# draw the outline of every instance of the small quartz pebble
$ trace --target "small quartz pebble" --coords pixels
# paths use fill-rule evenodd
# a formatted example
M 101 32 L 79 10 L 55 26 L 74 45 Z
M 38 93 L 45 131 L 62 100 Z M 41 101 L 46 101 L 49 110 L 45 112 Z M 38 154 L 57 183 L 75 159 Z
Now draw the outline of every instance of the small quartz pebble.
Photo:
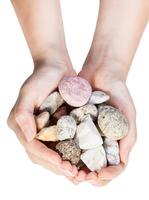
M 62 116 L 57 122 L 58 132 L 58 139 L 61 140 L 70 139 L 74 137 L 76 129 L 76 121 L 73 119 L 74 118 L 68 115 L 64 115 L 66 116 Z
M 112 140 L 108 138 L 106 138 L 104 139 L 104 143 L 103 145 L 106 153 L 107 161 L 109 165 L 118 165 L 120 163 L 119 150 L 119 146 L 117 141 Z
M 50 114 L 53 114 L 64 102 L 64 101 L 60 94 L 58 94 L 60 93 L 56 91 L 52 93 L 44 100 L 44 101 L 40 107 L 39 110 L 41 111 L 45 111 L 45 110 L 50 112 Z
M 109 95 L 108 95 L 105 93 L 101 91 L 93 91 L 90 98 L 88 103 L 95 104 L 100 104 L 105 102 L 109 100 L 110 99 Z
M 55 125 L 48 127 L 42 129 L 36 136 L 37 139 L 44 141 L 58 141 L 57 134 L 57 126 Z
M 75 119 L 77 123 L 82 121 L 87 117 L 85 116 L 90 115 L 94 121 L 97 117 L 98 113 L 98 111 L 95 105 L 91 104 L 87 104 L 83 106 L 75 109 L 70 112 L 70 115 Z
M 103 144 L 103 141 L 100 134 L 97 129 L 90 116 L 88 116 L 83 122 L 78 125 L 76 133 L 76 139 L 78 140 L 79 146 L 82 149 L 89 149 L 97 147 Z
M 91 87 L 88 81 L 80 77 L 75 76 L 73 77 L 66 77 L 61 80 L 58 87 L 59 89 L 59 91 L 64 100 L 70 105 L 74 107 L 79 107 L 85 105 L 88 101 L 91 95 L 92 88 Z
M 100 146 L 99 147 L 87 150 L 81 155 L 81 159 L 84 163 L 91 171 L 95 171 L 99 172 L 102 168 L 107 166 L 107 163 L 105 151 L 102 145 Z
M 60 142 L 56 145 L 56 149 L 62 154 L 62 158 L 63 160 L 67 160 L 71 162 L 71 163 L 76 165 L 79 161 L 80 160 L 81 150 L 77 144 L 74 140 L 69 140 Z
M 126 136 L 128 132 L 129 127 L 127 118 L 121 113 L 120 114 L 119 110 L 111 106 L 105 105 L 99 107 L 98 123 L 100 130 L 101 130 L 103 135 L 112 140 L 119 140 Z
M 46 126 L 47 126 L 49 121 L 50 115 L 49 113 L 45 111 L 46 112 L 43 112 L 36 116 L 35 118 L 37 129 L 37 131 L 39 131 Z

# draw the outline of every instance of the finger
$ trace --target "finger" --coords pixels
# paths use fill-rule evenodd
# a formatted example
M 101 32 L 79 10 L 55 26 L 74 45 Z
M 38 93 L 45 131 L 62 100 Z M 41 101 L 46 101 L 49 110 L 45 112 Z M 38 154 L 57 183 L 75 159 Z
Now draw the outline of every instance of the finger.
M 35 105 L 35 102 L 34 97 L 25 93 L 20 92 L 19 96 L 15 105 L 14 114 L 15 119 L 18 125 L 22 131 L 27 141 L 29 142 L 35 137 L 36 133 L 36 128 L 35 119 L 33 114 Z
M 67 176 L 66 177 L 71 176 L 71 174 L 65 170 L 59 167 L 57 167 L 48 162 L 33 154 L 27 151 L 26 151 L 28 156 L 33 163 L 40 165 L 46 169 L 47 169 L 55 173 L 55 174 Z
M 132 148 L 136 142 L 137 137 L 137 133 L 136 124 L 134 123 L 130 123 L 129 131 L 127 136 L 121 140 L 120 140 L 119 144 L 120 148 L 120 154 L 121 162 L 122 162 L 126 165 L 127 165 L 130 151 L 132 150 Z
M 81 170 L 78 172 L 78 174 L 74 180 L 72 181 L 81 182 L 85 181 L 86 177 L 86 175 L 85 171 Z
M 99 181 L 100 180 L 105 181 L 109 181 L 115 178 L 125 169 L 125 165 L 122 163 L 118 164 L 120 165 L 115 166 L 111 166 L 101 169 L 101 170 L 98 174 Z
M 73 173 L 72 164 L 71 166 L 70 162 L 66 161 L 62 161 L 61 166 L 61 168 L 65 170 L 66 172 L 67 170 L 70 174 L 69 177 L 74 177 L 75 175 Z

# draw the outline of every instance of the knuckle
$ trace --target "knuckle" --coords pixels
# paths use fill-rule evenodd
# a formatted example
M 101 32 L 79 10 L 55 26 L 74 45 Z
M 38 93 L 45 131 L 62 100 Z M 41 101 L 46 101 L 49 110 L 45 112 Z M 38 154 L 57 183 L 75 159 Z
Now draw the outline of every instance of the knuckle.
M 25 111 L 21 108 L 16 108 L 14 114 L 15 120 L 18 121 L 24 121 L 26 115 Z

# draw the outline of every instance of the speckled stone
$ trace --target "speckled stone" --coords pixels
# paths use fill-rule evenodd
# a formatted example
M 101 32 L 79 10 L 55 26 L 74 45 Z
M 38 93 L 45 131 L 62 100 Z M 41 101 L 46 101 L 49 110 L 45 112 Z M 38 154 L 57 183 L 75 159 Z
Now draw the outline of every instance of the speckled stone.
M 59 91 L 64 100 L 70 105 L 74 107 L 79 107 L 85 105 L 88 101 L 91 95 L 92 88 L 91 87 L 88 81 L 80 77 L 76 76 L 71 76 L 73 77 L 64 77 L 60 82 L 58 86 Z
M 39 115 L 35 116 L 36 125 L 37 127 L 37 131 L 39 131 L 43 128 L 48 125 L 50 116 L 49 112 L 45 112 L 47 111 L 40 113 Z
M 64 115 L 66 116 L 62 116 L 57 122 L 58 132 L 58 139 L 61 140 L 70 139 L 74 137 L 76 129 L 76 121 L 73 119 L 74 118 L 68 115 Z
M 63 160 L 67 160 L 71 162 L 71 163 L 76 165 L 79 161 L 80 160 L 81 150 L 77 144 L 74 140 L 69 140 L 67 141 L 63 141 L 59 142 L 56 146 L 56 149 L 62 154 L 62 158 Z
M 44 141 L 58 141 L 57 134 L 58 133 L 57 126 L 55 125 L 52 126 L 44 128 L 41 130 L 40 131 L 36 136 L 37 139 Z
M 118 165 L 120 163 L 119 148 L 118 142 L 110 139 L 109 138 L 105 138 L 104 141 L 104 147 L 106 154 L 107 160 L 109 165 Z
M 89 115 L 86 119 L 77 126 L 76 137 L 77 140 L 79 144 L 79 147 L 82 149 L 89 149 L 97 147 L 103 144 L 103 141 L 100 134 L 97 129 L 90 116 Z
M 83 106 L 72 110 L 70 113 L 71 116 L 75 119 L 77 123 L 82 121 L 87 117 L 85 116 L 90 115 L 94 121 L 97 117 L 98 113 L 98 111 L 95 105 L 91 104 L 87 104 Z
M 53 114 L 64 102 L 64 101 L 60 94 L 58 94 L 60 93 L 56 91 L 52 93 L 43 101 L 43 102 L 39 108 L 40 111 L 45 111 L 45 110 L 50 112 L 50 114 Z
M 88 103 L 95 104 L 100 104 L 105 102 L 109 100 L 110 99 L 109 95 L 108 95 L 105 93 L 101 91 L 93 91 L 90 98 Z
M 102 145 L 100 146 L 99 147 L 87 150 L 81 155 L 81 159 L 84 163 L 91 171 L 95 171 L 99 172 L 102 168 L 107 166 L 107 163 L 105 151 Z
M 112 140 L 119 140 L 126 136 L 128 132 L 129 128 L 128 121 L 126 117 L 121 113 L 120 114 L 119 110 L 111 106 L 105 105 L 99 107 L 98 123 L 100 130 L 101 130 L 103 135 Z

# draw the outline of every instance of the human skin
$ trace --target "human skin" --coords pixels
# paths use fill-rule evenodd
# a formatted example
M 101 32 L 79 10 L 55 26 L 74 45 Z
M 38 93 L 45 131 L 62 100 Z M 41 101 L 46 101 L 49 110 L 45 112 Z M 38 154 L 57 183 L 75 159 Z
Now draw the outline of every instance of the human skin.
M 58 174 L 64 175 L 69 178 L 77 175 L 78 172 L 76 166 L 72 166 L 68 161 L 63 161 L 57 153 L 47 147 L 39 141 L 34 138 L 36 134 L 36 126 L 33 113 L 35 109 L 39 107 L 43 101 L 57 86 L 62 77 L 66 75 L 68 76 L 75 75 L 67 50 L 65 42 L 64 33 L 59 0 L 37 0 L 13 0 L 12 2 L 16 13 L 22 28 L 30 50 L 33 60 L 34 64 L 34 68 L 33 72 L 29 78 L 25 81 L 20 90 L 18 98 L 9 116 L 8 120 L 8 124 L 11 129 L 15 132 L 18 138 L 24 147 L 29 157 L 33 162 L 38 164 Z
M 88 174 L 82 170 L 78 172 L 75 166 L 70 165 L 70 162 L 62 161 L 59 155 L 51 150 L 46 148 L 42 143 L 34 139 L 36 132 L 36 128 L 33 113 L 35 108 L 39 106 L 46 96 L 57 87 L 59 80 L 65 75 L 75 75 L 66 47 L 60 9 L 59 0 L 44 0 L 13 0 L 13 4 L 32 55 L 34 63 L 34 69 L 33 73 L 25 82 L 21 88 L 18 99 L 10 114 L 8 121 L 9 126 L 13 129 L 20 141 L 24 146 L 30 158 L 33 162 L 41 165 L 57 173 L 65 176 L 75 183 L 83 181 L 88 181 L 95 185 L 104 185 L 121 173 L 127 164 L 128 155 L 132 147 L 136 140 L 136 126 L 135 122 L 136 116 L 134 106 L 126 85 L 126 80 L 131 62 L 147 22 L 147 0 L 134 0 L 130 1 L 126 0 L 112 1 L 105 0 L 101 1 L 97 24 L 91 48 L 79 76 L 83 77 L 89 81 L 93 88 L 102 90 L 108 93 L 111 97 L 111 104 L 119 108 L 125 114 L 129 121 L 130 129 L 128 136 L 120 142 L 120 147 L 121 165 L 114 167 L 109 167 L 104 169 L 98 174 L 92 172 Z
M 129 131 L 127 136 L 119 142 L 120 148 L 120 153 L 121 163 L 117 166 L 112 166 L 102 169 L 99 173 L 91 172 L 87 174 L 84 170 L 80 170 L 76 178 L 72 179 L 76 183 L 86 180 L 93 184 L 97 186 L 101 186 L 106 184 L 121 173 L 125 168 L 128 162 L 129 154 L 136 141 L 137 132 L 136 127 L 136 114 L 135 107 L 129 92 L 126 85 L 126 81 L 130 66 L 138 45 L 144 30 L 148 21 L 148 12 L 149 8 L 147 0 L 131 0 L 133 1 L 125 0 L 121 0 L 117 1 L 113 0 L 101 0 L 98 18 L 95 32 L 92 44 L 89 52 L 83 67 L 79 75 L 89 81 L 94 89 L 102 90 L 108 93 L 111 97 L 110 104 L 118 108 L 128 118 L 129 124 Z

